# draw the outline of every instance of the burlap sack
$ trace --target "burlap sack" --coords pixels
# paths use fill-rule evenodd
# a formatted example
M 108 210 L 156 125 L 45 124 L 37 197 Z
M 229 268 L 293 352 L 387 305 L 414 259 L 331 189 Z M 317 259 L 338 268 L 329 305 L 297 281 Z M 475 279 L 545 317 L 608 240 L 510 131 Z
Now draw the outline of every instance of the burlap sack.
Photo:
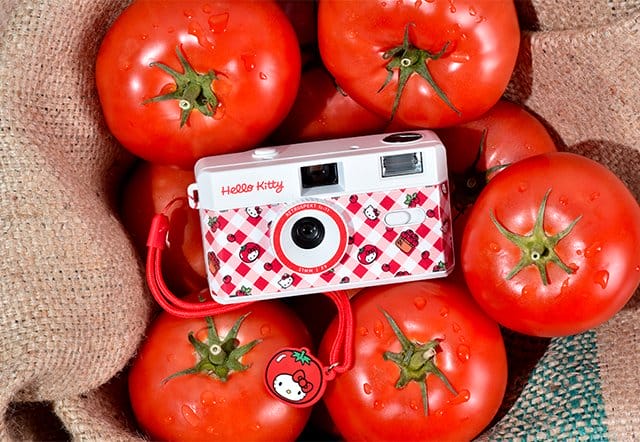
M 93 66 L 99 42 L 107 26 L 123 7 L 126 1 L 95 2 L 91 0 L 26 1 L 1 0 L 0 9 L 0 206 L 0 441 L 11 437 L 8 428 L 16 429 L 15 438 L 29 440 L 32 428 L 23 421 L 30 413 L 7 413 L 10 403 L 37 401 L 54 405 L 56 411 L 72 413 L 74 404 L 116 375 L 133 355 L 147 323 L 150 306 L 138 260 L 128 238 L 114 215 L 116 187 L 124 170 L 131 161 L 109 136 L 102 119 L 95 92 Z M 8 424 L 5 417 L 23 417 L 17 424 Z M 75 428 L 67 427 L 72 435 L 82 434 Z
M 139 439 L 128 414 L 121 370 L 133 354 L 148 320 L 149 306 L 136 258 L 114 214 L 115 185 L 129 160 L 110 138 L 102 122 L 93 85 L 93 63 L 100 39 L 110 23 L 129 1 L 125 0 L 0 0 L 0 96 L 0 155 L 2 171 L 0 214 L 2 256 L 0 260 L 0 410 L 6 413 L 0 427 L 0 439 L 51 439 L 118 440 Z M 606 164 L 625 181 L 637 198 L 640 194 L 640 4 L 637 0 L 516 0 L 523 29 L 522 51 L 506 97 L 524 104 L 544 121 L 564 149 L 579 152 Z M 597 439 L 628 440 L 640 438 L 640 341 L 640 296 L 636 294 L 628 306 L 609 323 L 581 335 L 557 339 L 534 339 L 507 332 L 511 375 L 507 397 L 494 425 L 479 439 Z

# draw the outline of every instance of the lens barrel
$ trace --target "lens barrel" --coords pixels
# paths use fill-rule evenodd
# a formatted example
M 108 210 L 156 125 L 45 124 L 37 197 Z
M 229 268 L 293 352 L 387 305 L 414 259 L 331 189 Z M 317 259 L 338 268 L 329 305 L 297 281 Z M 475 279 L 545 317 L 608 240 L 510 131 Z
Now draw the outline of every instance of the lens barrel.
M 291 236 L 294 243 L 299 247 L 305 249 L 313 249 L 322 243 L 325 235 L 325 230 L 323 224 L 317 219 L 313 217 L 303 217 L 295 222 L 291 230 Z

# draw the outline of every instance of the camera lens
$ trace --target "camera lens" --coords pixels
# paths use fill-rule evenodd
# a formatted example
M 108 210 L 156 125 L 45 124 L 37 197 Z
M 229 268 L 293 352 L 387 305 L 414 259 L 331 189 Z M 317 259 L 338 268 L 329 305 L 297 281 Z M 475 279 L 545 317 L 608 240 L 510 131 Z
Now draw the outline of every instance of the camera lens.
M 317 247 L 323 241 L 325 234 L 325 230 L 323 224 L 318 219 L 311 217 L 304 217 L 295 222 L 291 231 L 292 241 L 299 247 L 305 249 L 311 249 Z

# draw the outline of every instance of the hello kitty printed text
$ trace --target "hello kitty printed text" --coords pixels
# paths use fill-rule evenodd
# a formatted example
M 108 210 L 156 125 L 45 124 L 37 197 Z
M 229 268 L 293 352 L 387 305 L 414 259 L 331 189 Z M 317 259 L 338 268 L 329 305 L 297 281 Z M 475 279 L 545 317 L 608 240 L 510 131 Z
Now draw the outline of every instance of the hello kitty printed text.
M 232 186 L 228 185 L 220 188 L 221 195 L 234 195 L 238 194 L 272 190 L 277 194 L 282 192 L 284 188 L 284 182 L 281 180 L 259 180 L 254 183 L 249 183 L 243 182 Z

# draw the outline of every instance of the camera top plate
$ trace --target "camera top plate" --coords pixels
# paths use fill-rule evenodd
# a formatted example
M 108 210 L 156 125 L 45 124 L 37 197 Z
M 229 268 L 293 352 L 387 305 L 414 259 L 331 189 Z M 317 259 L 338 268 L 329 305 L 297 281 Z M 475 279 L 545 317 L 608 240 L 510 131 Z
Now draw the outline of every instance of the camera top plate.
M 307 197 L 318 197 L 323 198 L 367 191 L 376 191 L 407 186 L 438 184 L 447 180 L 446 157 L 445 148 L 435 133 L 428 130 L 364 136 L 258 148 L 242 152 L 202 158 L 196 164 L 194 169 L 196 180 L 188 189 L 190 203 L 193 208 L 202 209 L 224 210 L 242 207 L 250 207 L 294 201 Z M 414 153 L 420 162 L 420 168 L 406 173 L 387 175 L 384 170 L 384 157 Z M 303 176 L 311 167 L 321 171 L 331 169 L 323 166 L 334 166 L 337 177 L 333 177 L 330 185 L 321 184 L 316 186 L 303 185 Z M 391 162 L 403 166 L 403 162 Z

